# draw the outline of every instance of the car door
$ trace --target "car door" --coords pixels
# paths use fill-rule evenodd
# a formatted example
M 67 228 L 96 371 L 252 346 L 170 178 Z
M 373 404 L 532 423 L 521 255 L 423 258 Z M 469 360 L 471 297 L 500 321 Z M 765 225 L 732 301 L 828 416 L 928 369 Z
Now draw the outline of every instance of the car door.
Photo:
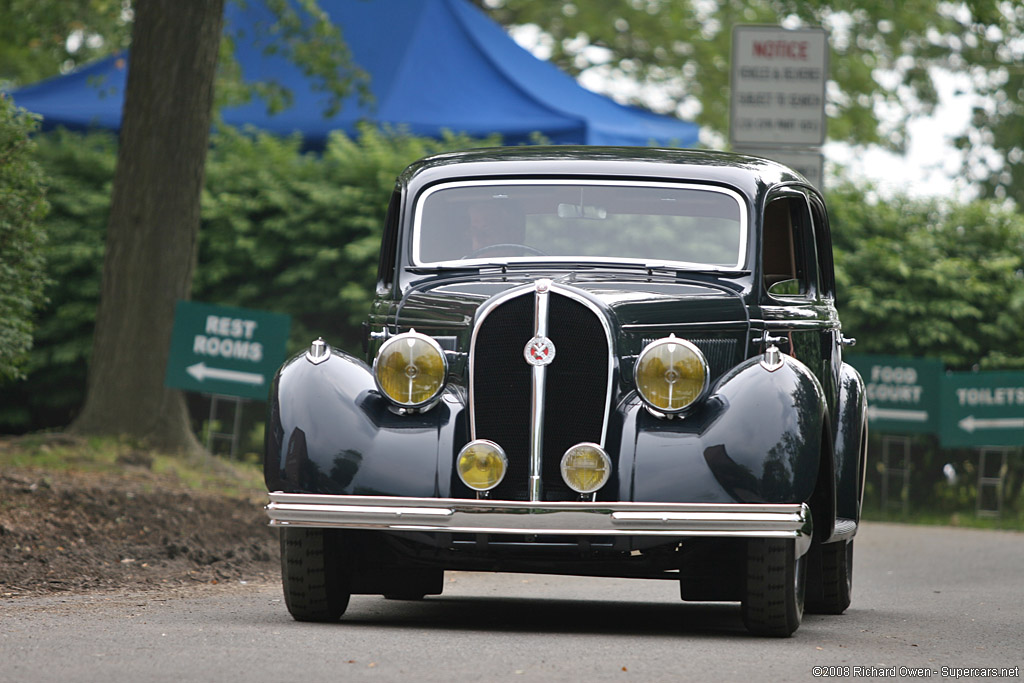
M 826 252 L 828 241 L 827 223 L 822 205 L 814 212 L 810 193 L 800 188 L 785 188 L 770 194 L 766 200 L 762 215 L 762 241 L 761 256 L 762 286 L 761 309 L 766 331 L 770 336 L 783 338 L 784 350 L 810 368 L 822 384 L 830 410 L 834 408 L 837 394 L 837 360 L 839 340 L 839 323 L 834 304 L 830 251 Z

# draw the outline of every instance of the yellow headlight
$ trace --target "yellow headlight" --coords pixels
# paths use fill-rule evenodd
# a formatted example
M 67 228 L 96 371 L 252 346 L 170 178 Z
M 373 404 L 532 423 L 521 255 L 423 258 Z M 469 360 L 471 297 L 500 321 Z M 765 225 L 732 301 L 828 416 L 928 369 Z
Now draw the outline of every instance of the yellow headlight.
M 402 407 L 419 407 L 431 401 L 439 395 L 444 386 L 447 370 L 447 360 L 439 344 L 430 337 L 412 331 L 388 339 L 381 347 L 374 362 L 374 373 L 378 388 L 391 400 Z
M 507 467 L 507 459 L 503 449 L 495 443 L 490 441 L 481 439 L 468 443 L 460 452 L 457 459 L 457 471 L 460 478 L 468 487 L 478 491 L 486 491 L 494 488 L 503 480 Z
M 678 413 L 696 402 L 707 388 L 709 375 L 707 362 L 700 350 L 689 341 L 677 338 L 673 335 L 650 343 L 640 354 L 635 369 L 636 385 L 642 399 L 655 410 L 670 414 Z
M 563 479 L 568 486 L 578 493 L 589 493 L 599 490 L 608 480 L 611 473 L 611 461 L 609 457 L 599 445 L 592 443 L 581 443 L 570 448 L 563 456 L 561 463 L 561 471 Z

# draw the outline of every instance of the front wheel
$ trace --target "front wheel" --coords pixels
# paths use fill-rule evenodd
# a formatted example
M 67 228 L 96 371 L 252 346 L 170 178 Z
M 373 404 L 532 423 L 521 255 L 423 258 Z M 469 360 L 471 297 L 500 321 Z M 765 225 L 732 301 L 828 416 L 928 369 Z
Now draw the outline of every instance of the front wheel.
M 747 558 L 745 591 L 741 609 L 745 626 L 752 634 L 765 636 L 788 637 L 800 626 L 803 617 L 806 579 L 806 564 L 804 557 L 796 558 L 794 541 L 787 539 L 751 539 L 747 546 Z
M 337 621 L 346 610 L 350 597 L 351 573 L 344 558 L 341 534 L 335 530 L 282 527 L 280 535 L 282 582 L 286 606 L 296 621 L 323 622 Z
M 826 544 L 814 544 L 808 554 L 810 569 L 810 573 L 806 608 L 809 613 L 838 615 L 843 613 L 850 605 L 852 593 L 853 555 L 853 540 Z

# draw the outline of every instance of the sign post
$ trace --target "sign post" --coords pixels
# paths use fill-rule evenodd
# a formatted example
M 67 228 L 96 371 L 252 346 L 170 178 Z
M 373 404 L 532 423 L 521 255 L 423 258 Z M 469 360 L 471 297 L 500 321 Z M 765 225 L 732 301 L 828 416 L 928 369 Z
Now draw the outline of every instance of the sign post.
M 165 386 L 197 392 L 263 400 L 268 397 L 270 381 L 284 358 L 291 318 L 285 315 L 235 307 L 219 306 L 190 301 L 179 301 L 177 305 L 165 378 Z

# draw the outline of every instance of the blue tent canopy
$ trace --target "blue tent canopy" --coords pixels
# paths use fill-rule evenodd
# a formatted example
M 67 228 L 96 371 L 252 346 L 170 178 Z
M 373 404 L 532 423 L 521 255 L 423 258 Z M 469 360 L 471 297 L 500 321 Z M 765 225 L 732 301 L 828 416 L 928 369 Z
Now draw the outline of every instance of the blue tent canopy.
M 361 101 L 355 94 L 343 101 L 340 112 L 325 118 L 330 101 L 299 68 L 280 55 L 265 55 L 259 29 L 273 23 L 272 15 L 259 2 L 229 3 L 226 12 L 226 32 L 234 37 L 236 58 L 247 81 L 276 81 L 292 91 L 292 105 L 272 115 L 260 100 L 222 110 L 223 121 L 238 128 L 250 125 L 277 134 L 301 133 L 308 148 L 322 148 L 333 129 L 355 136 L 362 120 L 428 137 L 440 137 L 445 130 L 481 138 L 498 132 L 506 144 L 526 142 L 537 131 L 556 144 L 693 146 L 699 130 L 695 124 L 622 105 L 579 86 L 572 78 L 518 46 L 499 26 L 465 0 L 320 0 L 320 5 L 342 31 L 355 63 L 369 74 L 370 101 Z M 70 74 L 28 86 L 10 93 L 19 106 L 43 116 L 43 128 L 119 130 L 128 58 L 123 53 L 101 60 Z

